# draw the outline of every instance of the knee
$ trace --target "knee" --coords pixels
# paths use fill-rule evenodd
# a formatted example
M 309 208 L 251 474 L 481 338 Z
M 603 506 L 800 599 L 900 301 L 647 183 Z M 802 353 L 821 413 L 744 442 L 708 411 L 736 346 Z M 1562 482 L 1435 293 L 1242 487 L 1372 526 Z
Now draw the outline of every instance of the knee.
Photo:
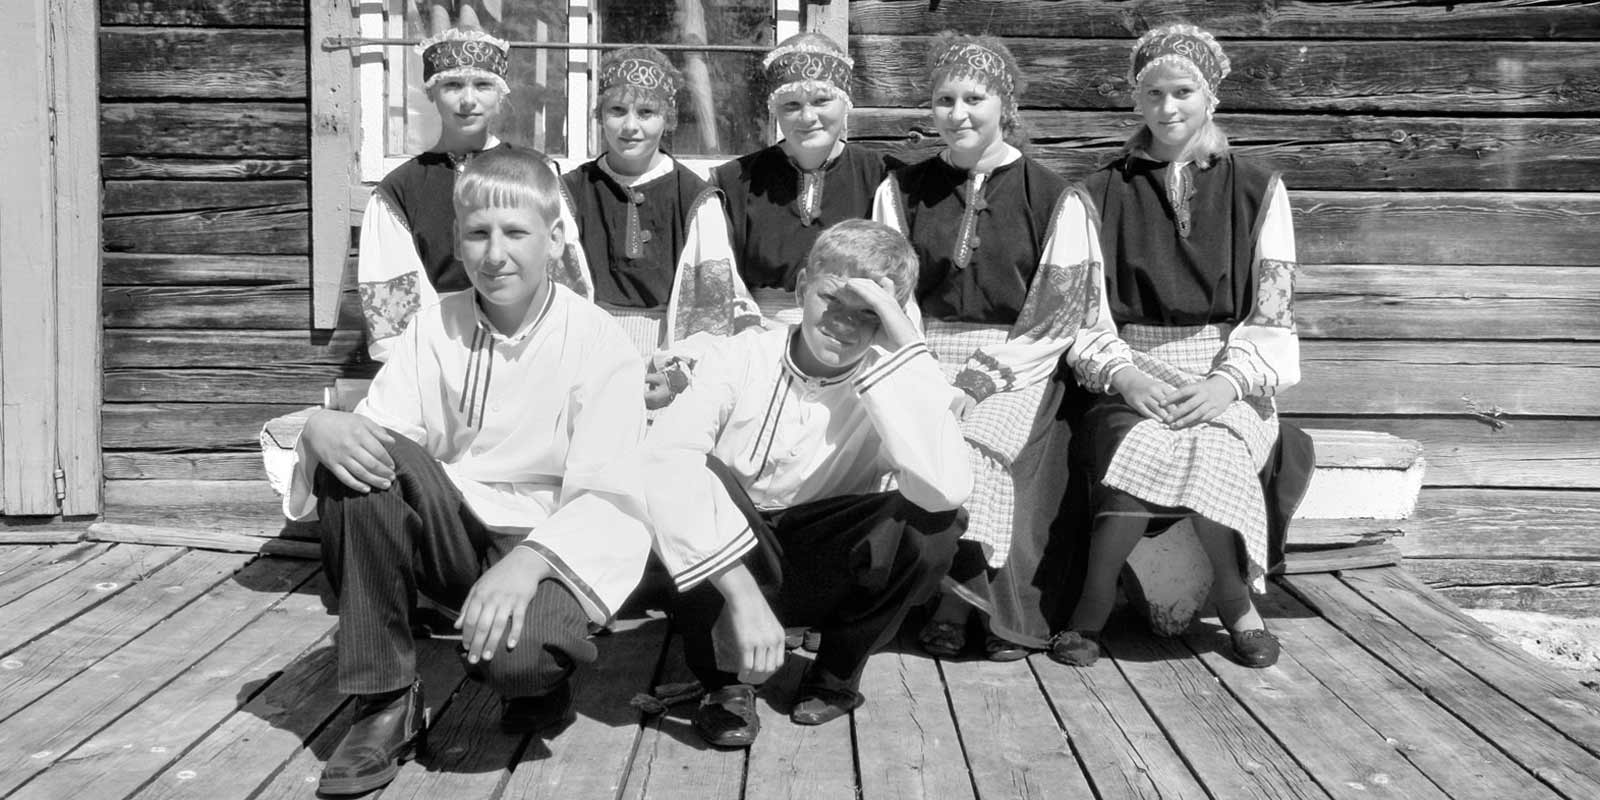
M 903 503 L 902 511 L 905 521 L 901 543 L 901 562 L 916 573 L 941 576 L 947 572 L 954 558 L 960 537 L 965 527 L 966 513 L 962 508 L 939 512 L 929 512 L 907 501 Z

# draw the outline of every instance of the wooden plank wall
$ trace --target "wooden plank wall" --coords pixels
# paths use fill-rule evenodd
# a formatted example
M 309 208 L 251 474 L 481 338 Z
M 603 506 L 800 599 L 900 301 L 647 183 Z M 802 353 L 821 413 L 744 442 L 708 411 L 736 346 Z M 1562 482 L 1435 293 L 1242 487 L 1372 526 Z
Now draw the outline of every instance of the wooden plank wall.
M 1283 171 L 1294 201 L 1302 273 L 1298 289 L 1305 383 L 1282 400 L 1285 411 L 1313 426 L 1373 428 L 1422 441 L 1429 464 L 1419 523 L 1399 543 L 1410 568 L 1468 604 L 1600 614 L 1600 547 L 1600 289 L 1600 4 L 1569 2 L 1134 2 L 1074 0 L 859 0 L 851 4 L 851 50 L 858 66 L 852 134 L 910 156 L 937 146 L 920 77 L 928 36 L 946 28 L 1003 35 L 1031 81 L 1021 103 L 1035 138 L 1034 155 L 1069 178 L 1078 179 L 1112 157 L 1135 125 L 1124 81 L 1131 38 L 1155 24 L 1186 19 L 1217 32 L 1233 61 L 1233 75 L 1223 83 L 1219 117 L 1240 151 L 1269 159 Z
M 198 527 L 219 526 L 271 535 L 282 529 L 261 466 L 257 433 L 266 418 L 320 401 L 322 387 L 338 376 L 370 373 L 360 352 L 359 324 L 348 303 L 338 331 L 312 331 L 309 281 L 307 0 L 100 0 L 101 163 L 104 180 L 104 456 L 107 522 Z
M 1304 270 L 1299 288 L 1306 385 L 1284 399 L 1287 412 L 1317 426 L 1382 429 L 1423 441 L 1430 465 L 1420 524 L 1401 543 L 1411 567 L 1465 603 L 1600 613 L 1600 281 L 1600 5 L 1592 2 L 1382 2 L 994 0 L 860 0 L 850 3 L 851 49 L 859 65 L 852 137 L 912 156 L 934 150 L 920 70 L 928 36 L 948 26 L 1006 36 L 1033 82 L 1023 100 L 1039 159 L 1075 179 L 1112 156 L 1134 125 L 1122 81 L 1131 37 L 1159 22 L 1183 17 L 1222 35 L 1234 63 L 1220 112 L 1236 144 L 1281 166 L 1294 197 Z M 336 332 L 312 332 L 309 321 L 306 0 L 101 0 L 102 167 L 105 180 L 105 456 L 107 521 L 274 530 L 255 445 L 261 420 L 317 400 L 331 378 L 365 372 L 350 302 Z

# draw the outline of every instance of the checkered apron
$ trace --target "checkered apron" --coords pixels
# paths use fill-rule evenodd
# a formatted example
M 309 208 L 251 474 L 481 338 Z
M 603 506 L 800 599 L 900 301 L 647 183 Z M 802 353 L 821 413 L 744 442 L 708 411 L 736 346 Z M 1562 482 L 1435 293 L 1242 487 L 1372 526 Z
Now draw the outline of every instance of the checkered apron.
M 1245 577 L 1255 591 L 1264 592 L 1267 551 L 1266 507 L 1259 476 L 1279 435 L 1277 410 L 1271 398 L 1250 397 L 1231 403 L 1219 417 L 1205 424 L 1177 431 L 1148 418 L 1134 425 L 1121 441 L 1104 478 L 1104 484 L 1155 505 L 1188 508 L 1205 518 L 1240 532 L 1249 566 Z M 1224 356 L 1230 325 L 1161 327 L 1127 324 L 1120 334 L 1133 350 L 1134 365 L 1151 376 L 1178 387 L 1201 381 Z

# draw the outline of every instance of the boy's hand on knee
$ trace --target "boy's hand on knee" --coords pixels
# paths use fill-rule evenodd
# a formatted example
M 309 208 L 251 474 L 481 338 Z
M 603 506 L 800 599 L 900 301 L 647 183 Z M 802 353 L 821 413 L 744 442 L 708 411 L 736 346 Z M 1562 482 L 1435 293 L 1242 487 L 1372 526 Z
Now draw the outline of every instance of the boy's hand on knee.
M 761 684 L 781 668 L 787 653 L 784 630 L 764 598 L 759 597 L 753 602 L 736 604 L 731 602 L 725 606 L 712 632 L 716 650 L 718 668 L 737 672 L 740 683 Z
M 738 681 L 755 685 L 764 682 L 782 666 L 787 651 L 784 645 L 785 632 L 748 568 L 739 564 L 711 580 L 726 600 L 723 610 L 713 627 L 712 634 L 716 663 L 720 669 L 738 673 Z
M 394 440 L 392 434 L 374 421 L 354 413 L 326 410 L 318 410 L 307 419 L 300 438 L 307 453 L 351 489 L 365 493 L 378 489 L 387 489 L 396 476 L 393 461 L 387 450 Z
M 542 580 L 549 575 L 551 565 L 542 557 L 527 547 L 515 547 L 476 581 L 470 591 L 454 627 L 462 634 L 462 644 L 470 663 L 492 659 L 503 637 L 507 650 L 515 649 L 522 633 L 527 611 Z

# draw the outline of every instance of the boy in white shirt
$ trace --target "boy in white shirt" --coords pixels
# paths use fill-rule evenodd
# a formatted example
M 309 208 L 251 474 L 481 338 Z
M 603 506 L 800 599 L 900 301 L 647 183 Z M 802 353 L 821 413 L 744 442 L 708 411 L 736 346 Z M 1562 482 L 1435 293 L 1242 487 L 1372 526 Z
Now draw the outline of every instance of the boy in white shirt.
M 821 724 L 848 713 L 865 701 L 856 689 L 866 658 L 895 634 L 908 609 L 929 596 L 951 561 L 965 518 L 958 512 L 972 486 L 967 451 L 951 407 L 954 393 L 904 307 L 916 285 L 918 257 L 903 237 L 880 223 L 856 219 L 835 225 L 818 238 L 799 278 L 802 324 L 732 339 L 702 357 L 691 386 L 655 420 L 644 446 L 642 486 L 659 553 L 680 591 L 674 619 L 684 637 L 686 661 L 709 693 L 693 718 L 697 731 L 713 746 L 747 747 L 759 731 L 753 688 L 782 666 L 785 624 L 817 627 L 823 642 L 790 716 L 796 724 Z M 898 489 L 882 490 L 891 477 Z
M 321 411 L 307 421 L 298 449 L 299 461 L 284 512 L 293 519 L 320 514 L 324 568 L 339 600 L 338 681 L 341 691 L 355 696 L 355 722 L 324 768 L 319 792 L 333 795 L 360 794 L 389 782 L 421 730 L 422 694 L 408 618 L 419 593 L 460 611 L 458 621 L 468 670 L 506 697 L 501 726 L 514 733 L 545 728 L 570 717 L 569 674 L 597 654 L 587 637 L 590 624 L 603 624 L 640 579 L 650 536 L 635 514 L 619 513 L 634 490 L 631 474 L 616 458 L 635 449 L 644 428 L 643 364 L 624 332 L 606 313 L 550 279 L 545 266 L 563 247 L 558 178 L 540 158 L 524 151 L 486 151 L 469 164 L 455 185 L 456 248 L 474 288 L 422 310 L 395 342 L 366 399 L 351 413 Z

